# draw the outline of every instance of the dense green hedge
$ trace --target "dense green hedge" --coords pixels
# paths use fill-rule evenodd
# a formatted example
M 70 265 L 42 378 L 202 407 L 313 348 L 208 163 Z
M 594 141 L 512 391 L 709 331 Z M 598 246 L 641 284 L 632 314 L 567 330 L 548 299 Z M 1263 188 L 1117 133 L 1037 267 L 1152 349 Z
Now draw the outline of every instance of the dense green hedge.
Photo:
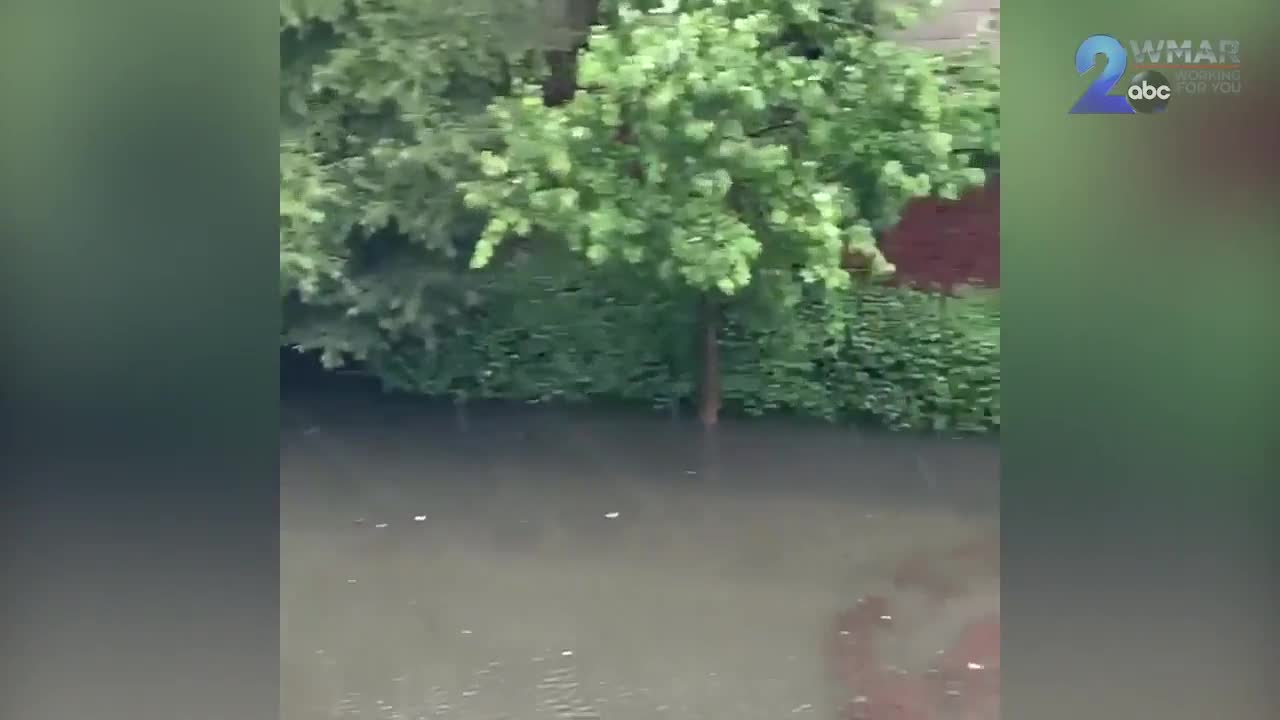
M 843 420 L 869 420 L 897 429 L 983 432 L 997 430 L 1000 423 L 999 308 L 995 297 L 943 298 L 915 291 L 876 287 L 838 296 L 818 294 L 796 300 L 786 311 L 761 311 L 772 304 L 745 302 L 728 309 L 721 340 L 723 396 L 728 408 L 751 414 L 778 411 Z M 481 294 L 485 301 L 454 317 L 429 345 L 406 345 L 373 359 L 373 367 L 389 387 L 419 394 L 473 398 L 576 401 L 610 398 L 667 404 L 692 401 L 697 377 L 695 300 L 622 276 L 578 284 L 573 276 L 543 267 L 495 274 Z
M 790 322 L 752 323 L 750 318 L 732 318 L 724 342 L 724 390 L 726 401 L 751 413 L 780 410 L 835 419 L 869 419 L 895 429 L 944 430 L 983 432 L 998 430 L 1000 423 L 1000 349 L 998 300 L 993 294 L 951 299 L 905 289 L 873 288 L 830 299 L 808 298 L 796 305 Z
M 431 343 L 402 345 L 387 354 L 370 359 L 372 367 L 390 388 L 426 395 L 527 401 L 548 400 L 580 401 L 595 397 L 670 403 L 693 395 L 691 350 L 693 325 L 677 295 L 619 277 L 581 282 L 583 275 L 559 273 L 553 264 L 538 267 L 494 274 L 476 292 L 484 301 L 462 312 L 438 329 Z

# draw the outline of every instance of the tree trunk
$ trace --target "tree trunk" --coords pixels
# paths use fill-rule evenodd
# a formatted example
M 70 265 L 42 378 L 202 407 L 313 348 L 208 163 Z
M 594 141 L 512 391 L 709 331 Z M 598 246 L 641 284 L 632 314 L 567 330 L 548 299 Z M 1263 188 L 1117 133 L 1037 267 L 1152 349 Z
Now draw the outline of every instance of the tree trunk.
M 717 297 L 713 293 L 709 293 L 702 298 L 700 317 L 701 370 L 700 387 L 700 409 L 699 416 L 704 427 L 710 428 L 717 425 L 721 406 L 721 383 L 718 332 L 721 321 L 721 308 Z
M 548 72 L 543 84 L 543 96 L 545 105 L 553 107 L 564 104 L 572 100 L 576 92 L 577 50 L 549 50 L 544 53 L 548 66 Z
M 591 27 L 599 18 L 599 0 L 566 0 L 563 7 L 564 15 L 558 24 L 551 47 L 545 49 L 544 54 L 548 67 L 548 74 L 543 83 L 543 96 L 546 106 L 557 106 L 571 101 L 576 93 L 578 53 L 585 44 Z
M 455 428 L 461 432 L 468 432 L 470 428 L 469 417 L 467 407 L 467 400 L 463 397 L 454 397 L 453 402 L 455 421 Z

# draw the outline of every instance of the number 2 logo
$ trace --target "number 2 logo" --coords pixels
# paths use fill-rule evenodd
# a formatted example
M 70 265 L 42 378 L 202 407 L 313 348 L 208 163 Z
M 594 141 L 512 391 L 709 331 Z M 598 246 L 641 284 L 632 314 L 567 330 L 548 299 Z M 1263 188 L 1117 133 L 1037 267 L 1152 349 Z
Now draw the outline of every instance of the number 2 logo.
M 1113 95 L 1109 94 L 1123 75 L 1127 67 L 1127 52 L 1121 43 L 1113 37 L 1105 35 L 1094 35 L 1085 39 L 1077 49 L 1075 63 L 1077 72 L 1083 75 L 1096 66 L 1096 55 L 1101 54 L 1106 58 L 1106 64 L 1101 74 L 1087 89 L 1070 110 L 1069 114 L 1134 114 L 1135 110 L 1123 95 Z

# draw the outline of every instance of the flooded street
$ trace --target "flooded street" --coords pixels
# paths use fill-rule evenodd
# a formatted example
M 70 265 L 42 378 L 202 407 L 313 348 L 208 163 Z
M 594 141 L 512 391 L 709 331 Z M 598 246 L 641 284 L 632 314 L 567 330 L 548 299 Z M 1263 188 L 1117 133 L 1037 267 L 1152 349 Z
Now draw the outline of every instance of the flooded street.
M 824 647 L 838 614 L 866 594 L 887 590 L 896 565 L 914 551 L 943 549 L 998 533 L 998 449 L 993 441 L 929 440 L 784 420 L 725 421 L 712 448 L 691 423 L 645 412 L 510 406 L 471 408 L 462 426 L 451 407 L 347 390 L 285 394 L 281 438 L 282 526 L 282 719 L 483 720 L 553 718 L 712 720 L 837 716 L 848 694 L 834 681 Z M 919 632 L 893 649 L 907 667 L 946 643 L 955 623 L 921 612 Z M 971 593 L 984 612 L 999 606 L 995 580 Z

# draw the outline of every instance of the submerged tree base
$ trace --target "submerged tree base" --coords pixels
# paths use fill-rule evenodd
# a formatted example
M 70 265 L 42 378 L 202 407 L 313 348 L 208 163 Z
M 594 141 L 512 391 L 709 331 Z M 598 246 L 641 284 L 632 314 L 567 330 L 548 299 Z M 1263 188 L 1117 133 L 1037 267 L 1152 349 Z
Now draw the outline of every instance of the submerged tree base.
M 702 299 L 700 311 L 701 359 L 700 405 L 699 417 L 704 427 L 709 428 L 717 425 L 722 404 L 721 371 L 719 344 L 719 331 L 722 321 L 721 307 L 717 298 L 713 295 L 708 295 Z

